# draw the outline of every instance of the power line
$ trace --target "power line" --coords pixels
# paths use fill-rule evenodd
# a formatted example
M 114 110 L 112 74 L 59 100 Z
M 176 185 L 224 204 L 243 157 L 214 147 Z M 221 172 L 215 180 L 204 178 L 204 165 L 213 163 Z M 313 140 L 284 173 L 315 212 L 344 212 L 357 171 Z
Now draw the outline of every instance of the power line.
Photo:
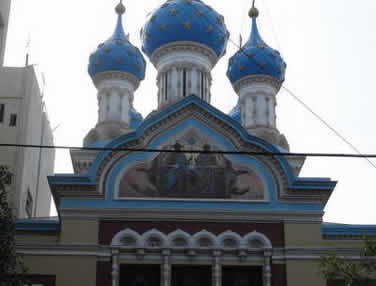
M 226 151 L 196 150 L 183 150 L 179 149 L 175 150 L 157 149 L 133 148 L 123 148 L 101 147 L 84 147 L 64 146 L 42 145 L 11 144 L 0 144 L 0 147 L 30 148 L 33 149 L 55 149 L 66 150 L 89 151 L 103 151 L 126 152 L 134 152 L 157 153 L 177 153 L 200 154 L 213 154 L 234 155 L 238 155 L 271 156 L 269 157 L 276 156 L 303 157 L 326 157 L 349 158 L 376 158 L 376 154 L 355 154 L 333 153 L 300 153 L 278 152 L 272 152 L 262 151 L 258 152 L 246 151 Z
M 349 141 L 321 117 L 316 113 L 306 104 L 294 94 L 294 93 L 284 86 L 281 87 L 299 103 L 312 114 L 322 123 L 328 128 L 337 136 L 347 145 L 354 151 L 357 153 L 356 157 L 360 158 L 364 158 L 370 165 L 376 169 L 376 165 L 368 158 L 376 158 L 373 156 L 363 155 L 362 152 Z M 317 154 L 320 155 L 325 155 L 323 156 L 315 156 L 315 154 L 307 154 L 307 156 L 314 155 L 310 157 L 354 157 L 354 155 L 344 154 L 331 154 L 334 155 L 340 155 L 338 156 L 326 156 L 327 154 Z M 229 36 L 228 41 L 238 48 L 240 52 L 244 53 L 246 55 L 243 49 L 237 45 Z M 203 14 L 204 17 L 209 24 L 213 24 L 207 16 Z M 215 25 L 213 25 L 219 32 L 225 34 Z M 275 37 L 276 35 L 273 27 L 273 23 L 271 22 L 273 33 Z M 255 0 L 252 0 L 252 7 L 256 6 L 255 5 Z M 278 45 L 279 45 L 278 38 L 276 38 Z
M 319 115 L 315 112 L 306 104 L 301 100 L 290 90 L 284 86 L 282 88 L 291 96 L 297 101 L 307 110 L 329 129 L 338 137 L 348 146 L 359 155 L 362 156 L 362 152 L 348 140 L 342 135 Z M 376 165 L 368 158 L 372 158 L 373 157 L 363 156 L 371 166 L 373 166 L 376 170 Z

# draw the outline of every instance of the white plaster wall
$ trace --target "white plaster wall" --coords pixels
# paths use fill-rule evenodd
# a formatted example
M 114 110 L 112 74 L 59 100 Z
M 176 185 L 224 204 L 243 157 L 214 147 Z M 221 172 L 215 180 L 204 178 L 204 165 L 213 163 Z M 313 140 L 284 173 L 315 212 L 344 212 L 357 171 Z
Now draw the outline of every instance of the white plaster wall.
M 11 1 L 9 0 L 1 0 L 0 3 L 0 66 L 2 66 L 3 65 L 5 50 L 7 34 L 8 26 L 10 11 L 10 7 Z
M 259 126 L 270 127 L 276 128 L 276 120 L 275 116 L 276 100 L 277 90 L 272 86 L 266 83 L 254 83 L 254 84 L 243 86 L 239 91 L 239 95 L 241 104 L 240 108 L 242 113 L 244 113 L 244 117 L 242 118 L 246 121 L 242 123 L 245 128 L 251 128 Z
M 183 89 L 184 83 L 183 70 L 186 70 L 186 96 L 193 94 L 201 97 L 201 72 L 204 76 L 203 81 L 204 93 L 201 98 L 210 103 L 210 98 L 211 70 L 213 67 L 209 57 L 206 55 L 198 51 L 182 50 L 176 50 L 163 55 L 155 64 L 158 71 L 157 84 L 159 89 L 158 94 L 158 100 L 159 108 L 172 104 L 182 99 L 184 94 Z M 167 100 L 165 96 L 165 81 L 166 73 L 168 77 Z
M 22 68 L 0 68 L 0 103 L 5 103 L 5 119 L 3 124 L 0 124 L 0 143 L 23 144 L 41 145 L 44 143 L 52 143 L 52 132 L 43 109 L 43 102 L 41 96 L 34 69 L 32 66 Z M 0 148 L 0 164 L 5 164 L 9 166 L 14 175 L 11 188 L 12 196 L 12 205 L 16 210 L 17 217 L 26 217 L 25 206 L 27 195 L 28 188 L 33 198 L 34 207 L 38 205 L 38 211 L 33 212 L 33 215 L 45 216 L 49 216 L 50 198 L 48 185 L 46 183 L 46 176 L 53 173 L 54 161 L 54 150 L 43 151 L 40 157 L 40 149 L 17 148 L 14 147 L 10 148 Z M 17 114 L 17 123 L 16 127 L 9 126 L 9 118 L 12 113 Z
M 130 81 L 122 79 L 123 80 L 115 79 L 111 79 L 107 80 L 100 82 L 97 88 L 98 90 L 98 123 L 109 121 L 119 121 L 127 123 L 125 124 L 130 124 L 130 118 L 129 114 L 133 101 L 134 92 L 137 88 Z

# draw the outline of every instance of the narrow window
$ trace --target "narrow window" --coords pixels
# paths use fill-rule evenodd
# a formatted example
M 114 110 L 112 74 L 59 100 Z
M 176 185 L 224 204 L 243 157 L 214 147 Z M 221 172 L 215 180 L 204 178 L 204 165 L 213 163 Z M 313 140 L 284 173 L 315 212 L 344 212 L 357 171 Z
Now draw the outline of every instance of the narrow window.
M 11 114 L 10 119 L 9 126 L 13 126 L 12 127 L 16 126 L 17 122 L 17 115 L 15 114 Z
M 27 198 L 25 208 L 26 213 L 28 218 L 31 218 L 32 216 L 33 203 L 33 199 L 29 189 L 28 188 L 27 194 Z
M 0 122 L 1 124 L 4 120 L 5 108 L 5 104 L 0 104 Z
M 164 89 L 165 97 L 166 102 L 167 100 L 167 96 L 168 82 L 168 74 L 166 71 L 165 76 Z
M 201 76 L 201 99 L 204 99 L 204 73 L 202 72 L 200 72 Z
M 185 97 L 187 95 L 186 90 L 187 74 L 187 73 L 186 69 L 183 69 L 183 97 Z

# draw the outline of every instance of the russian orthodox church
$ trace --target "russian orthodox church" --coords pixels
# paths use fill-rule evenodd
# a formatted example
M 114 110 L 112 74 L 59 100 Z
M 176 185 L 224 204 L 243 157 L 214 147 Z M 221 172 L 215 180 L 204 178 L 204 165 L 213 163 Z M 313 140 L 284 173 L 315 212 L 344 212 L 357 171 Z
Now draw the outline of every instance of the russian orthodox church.
M 356 258 L 362 245 L 360 240 L 364 232 L 376 234 L 376 227 L 324 224 L 322 220 L 325 205 L 336 185 L 335 181 L 325 178 L 305 178 L 298 176 L 306 158 L 287 156 L 289 143 L 276 127 L 277 95 L 285 79 L 286 65 L 280 53 L 267 45 L 262 38 L 257 25 L 258 10 L 253 6 L 249 14 L 252 21 L 252 31 L 248 40 L 229 61 L 227 75 L 240 100 L 228 115 L 212 106 L 211 71 L 226 52 L 229 34 L 223 17 L 201 0 L 169 0 L 153 13 L 141 31 L 142 52 L 132 44 L 123 29 L 122 18 L 126 7 L 121 3 L 116 7 L 117 21 L 115 31 L 109 39 L 100 44 L 90 57 L 88 71 L 98 92 L 98 123 L 84 138 L 84 150 L 71 151 L 74 174 L 49 176 L 49 182 L 59 215 L 58 221 L 24 220 L 17 223 L 19 252 L 25 254 L 25 261 L 30 270 L 30 284 L 63 286 L 67 285 L 196 286 L 278 286 L 325 286 L 327 282 L 318 273 L 319 256 L 339 249 L 343 255 Z M 146 63 L 144 53 L 157 70 L 158 108 L 143 119 L 132 104 L 138 88 L 145 77 Z

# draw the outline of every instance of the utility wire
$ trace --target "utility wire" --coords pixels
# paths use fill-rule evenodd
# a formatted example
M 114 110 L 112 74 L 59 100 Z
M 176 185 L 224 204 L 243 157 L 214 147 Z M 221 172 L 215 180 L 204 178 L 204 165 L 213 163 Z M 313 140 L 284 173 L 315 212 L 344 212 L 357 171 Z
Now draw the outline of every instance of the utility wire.
M 278 38 L 276 31 L 274 27 L 272 18 L 268 3 L 268 1 L 267 0 L 263 0 L 266 13 L 269 19 L 272 32 L 274 38 L 279 51 L 283 54 L 283 51 Z
M 356 152 L 358 158 L 364 158 L 370 165 L 376 169 L 376 165 L 368 158 L 376 158 L 373 156 L 363 155 L 357 147 L 356 147 L 348 140 L 335 129 L 320 116 L 316 113 L 306 104 L 291 91 L 284 86 L 281 87 L 294 99 L 299 103 L 312 114 L 322 123 L 337 136 L 347 145 L 354 151 Z M 225 34 L 213 23 L 210 20 L 204 13 L 203 15 L 207 22 L 215 28 L 221 33 Z M 244 53 L 246 55 L 243 49 L 237 45 L 235 41 L 233 41 L 229 36 L 228 41 L 238 48 L 240 52 Z M 335 157 L 350 157 L 345 154 L 331 154 L 334 155 L 340 155 L 338 156 L 332 156 Z M 333 157 L 331 156 L 325 156 L 330 154 L 317 154 L 320 155 L 325 155 L 323 156 L 316 156 L 317 157 Z M 252 0 L 252 7 L 255 7 L 255 0 Z M 315 157 L 316 154 L 311 154 L 307 153 L 307 156 L 314 155 L 310 157 Z M 278 44 L 279 46 L 278 38 L 276 38 Z M 350 154 L 351 158 L 355 156 Z M 273 32 L 275 37 L 276 37 L 275 32 Z M 271 23 L 272 27 L 273 25 L 272 21 Z M 273 26 L 272 29 L 274 31 Z
M 126 152 L 134 152 L 157 153 L 177 153 L 200 154 L 212 154 L 235 155 L 251 155 L 258 156 L 256 155 L 267 156 L 278 156 L 301 157 L 327 157 L 350 158 L 376 158 L 376 154 L 358 154 L 324 153 L 300 153 L 278 152 L 272 152 L 262 151 L 258 152 L 246 151 L 226 151 L 196 150 L 182 150 L 180 149 L 176 150 L 156 149 L 134 148 L 122 148 L 100 147 L 82 147 L 64 146 L 42 145 L 11 144 L 0 144 L 0 147 L 30 148 L 33 149 L 56 149 L 65 150 L 88 151 L 103 151 Z
M 328 123 L 319 115 L 315 112 L 306 104 L 301 100 L 290 90 L 284 86 L 282 88 L 291 96 L 297 101 L 307 110 L 322 123 L 329 129 L 337 136 L 347 145 L 354 151 L 359 155 L 362 156 L 362 152 L 347 139 L 342 135 Z M 372 165 L 376 170 L 376 165 L 370 160 L 368 156 L 364 156 L 363 158 L 365 158 L 371 166 Z

